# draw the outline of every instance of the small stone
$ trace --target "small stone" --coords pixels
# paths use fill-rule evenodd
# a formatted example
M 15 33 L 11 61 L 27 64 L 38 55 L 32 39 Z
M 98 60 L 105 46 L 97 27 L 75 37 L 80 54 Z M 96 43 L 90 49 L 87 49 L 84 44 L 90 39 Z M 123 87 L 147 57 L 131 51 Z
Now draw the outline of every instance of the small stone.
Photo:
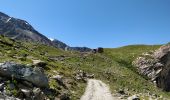
M 140 98 L 136 95 L 132 95 L 134 96 L 128 97 L 128 100 L 140 100 Z
M 33 65 L 39 67 L 45 68 L 47 64 L 48 63 L 43 62 L 45 61 L 37 60 L 33 60 Z
M 0 86 L 0 91 L 4 89 L 4 83 L 1 83 Z
M 41 91 L 40 88 L 34 88 L 33 90 L 33 94 L 36 96 L 40 94 Z
M 21 89 L 21 91 L 27 96 L 25 97 L 30 97 L 31 91 L 26 89 Z
M 58 82 L 62 84 L 63 84 L 63 76 L 59 75 L 55 75 L 57 76 L 54 76 L 50 79 L 54 79 Z
M 42 92 L 40 88 L 34 88 L 33 91 L 34 97 L 33 95 L 33 100 L 45 100 L 46 96 L 45 96 L 44 92 Z

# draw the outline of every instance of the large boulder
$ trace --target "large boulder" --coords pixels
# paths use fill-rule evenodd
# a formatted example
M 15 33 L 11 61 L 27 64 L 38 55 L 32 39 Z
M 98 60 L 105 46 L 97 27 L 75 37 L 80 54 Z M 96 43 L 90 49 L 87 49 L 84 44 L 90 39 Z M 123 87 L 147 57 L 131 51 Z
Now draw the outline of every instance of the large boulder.
M 145 53 L 141 55 L 143 56 L 138 57 L 133 63 L 137 68 L 140 74 L 141 74 L 148 77 L 149 78 L 154 82 L 156 83 L 156 85 L 166 91 L 170 91 L 170 43 L 169 45 L 165 45 L 159 48 L 159 49 L 152 53 Z
M 16 78 L 16 79 L 30 82 L 35 85 L 39 87 L 48 87 L 48 79 L 45 74 L 44 74 L 40 68 L 36 67 L 35 68 L 29 67 L 25 65 L 19 64 L 17 64 L 13 62 L 4 62 L 6 63 L 1 63 L 0 66 L 0 75 L 5 77 L 12 78 Z

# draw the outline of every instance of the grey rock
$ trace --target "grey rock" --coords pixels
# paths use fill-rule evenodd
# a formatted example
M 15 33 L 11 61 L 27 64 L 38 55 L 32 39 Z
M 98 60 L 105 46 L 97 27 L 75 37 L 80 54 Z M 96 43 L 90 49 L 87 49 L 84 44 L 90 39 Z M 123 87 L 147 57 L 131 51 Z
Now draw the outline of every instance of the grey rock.
M 39 60 L 31 60 L 33 61 L 33 65 L 39 67 L 45 68 L 47 64 L 46 62 Z
M 132 95 L 134 96 L 128 97 L 128 100 L 140 100 L 140 98 L 136 95 Z
M 60 75 L 56 75 L 50 78 L 53 79 L 57 81 L 59 85 L 64 86 L 62 87 L 67 88 L 63 78 L 64 77 Z
M 64 80 L 62 80 L 63 76 L 59 75 L 54 75 L 56 76 L 52 76 L 51 78 L 61 82 Z
M 30 97 L 31 95 L 31 91 L 27 89 L 21 89 L 21 93 L 22 91 L 24 93 L 26 97 Z
M 156 83 L 156 85 L 166 91 L 170 91 L 170 44 L 166 45 L 165 45 L 161 47 L 152 54 L 142 55 L 142 56 L 137 58 L 133 63 L 137 68 L 139 73 L 142 75 L 146 76 L 150 79 L 155 83 Z
M 161 60 L 165 60 L 162 58 L 167 58 L 165 57 L 168 53 L 169 55 L 170 49 L 170 45 L 169 44 L 167 45 L 161 46 L 159 49 L 154 52 L 154 57 Z
M 76 80 L 80 80 L 87 81 L 87 73 L 83 72 L 85 71 L 79 70 L 76 74 L 75 78 Z
M 40 88 L 35 88 L 33 89 L 33 93 L 34 95 L 33 100 L 45 100 L 46 96 L 45 96 L 44 92 L 42 92 Z
M 149 58 L 144 56 L 140 57 L 137 58 L 133 63 L 137 68 L 139 73 L 142 75 L 146 76 L 152 80 L 154 81 L 157 77 L 159 73 L 157 72 L 162 70 L 162 66 L 164 66 L 162 64 L 158 62 L 158 60 L 152 57 L 152 56 L 151 54 Z
M 13 97 L 8 96 L 0 93 L 0 100 L 21 100 L 21 99 Z
M 4 83 L 1 83 L 0 86 L 0 91 L 4 89 Z
M 76 73 L 75 78 L 77 80 L 81 80 L 85 82 L 86 82 L 88 78 L 94 78 L 94 74 L 89 74 L 81 70 L 80 70 Z
M 34 88 L 33 91 L 34 95 L 36 96 L 40 94 L 41 93 L 41 89 L 39 88 Z
M 16 78 L 16 79 L 30 82 L 39 87 L 48 87 L 48 79 L 44 73 L 38 68 L 31 68 L 24 65 L 13 63 L 15 62 L 6 62 L 1 65 L 0 66 L 0 75 L 3 76 L 11 78 L 12 76 L 12 78 Z

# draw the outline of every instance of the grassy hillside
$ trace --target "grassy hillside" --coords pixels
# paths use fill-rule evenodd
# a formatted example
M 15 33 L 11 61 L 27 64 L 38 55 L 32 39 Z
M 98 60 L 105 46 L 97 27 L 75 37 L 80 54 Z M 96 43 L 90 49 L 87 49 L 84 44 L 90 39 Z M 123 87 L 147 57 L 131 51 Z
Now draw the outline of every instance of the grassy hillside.
M 132 46 L 127 46 L 119 48 L 111 49 L 105 49 L 105 51 L 104 55 L 111 59 L 112 61 L 112 69 L 113 77 L 109 80 L 113 81 L 111 83 L 112 90 L 116 89 L 116 90 L 120 88 L 124 89 L 128 89 L 129 92 L 133 94 L 136 93 L 148 93 L 161 95 L 160 94 L 167 96 L 165 92 L 165 94 L 158 89 L 159 88 L 154 87 L 152 83 L 148 80 L 138 74 L 135 67 L 132 64 L 132 63 L 136 58 L 137 57 L 143 53 L 150 51 L 152 51 L 160 47 L 160 45 L 149 46 L 145 45 L 130 45 Z
M 132 65 L 132 61 L 138 56 L 144 52 L 152 51 L 160 47 L 160 45 L 149 46 L 143 45 L 135 45 L 118 48 L 110 49 L 104 49 L 104 53 L 101 54 L 97 53 L 96 54 L 92 53 L 84 53 L 65 51 L 52 47 L 40 44 L 31 43 L 20 41 L 20 42 L 12 40 L 8 38 L 1 36 L 0 37 L 0 62 L 9 61 L 13 61 L 24 64 L 32 64 L 34 59 L 35 60 L 39 59 L 46 62 L 48 67 L 49 68 L 45 69 L 45 72 L 49 77 L 57 73 L 55 73 L 55 72 L 59 73 L 64 76 L 64 80 L 69 81 L 67 85 L 67 88 L 65 88 L 53 80 L 50 80 L 50 88 L 54 89 L 60 93 L 67 92 L 67 93 L 71 98 L 71 100 L 76 100 L 80 98 L 80 97 L 83 93 L 86 85 L 84 81 L 79 81 L 75 79 L 75 76 L 78 71 L 81 70 L 89 74 L 94 74 L 94 77 L 103 81 L 110 85 L 111 91 L 114 93 L 121 89 L 123 90 L 127 90 L 129 95 L 132 95 L 138 93 L 146 93 L 155 94 L 159 96 L 162 95 L 165 97 L 170 98 L 168 95 L 170 93 L 165 93 L 160 90 L 153 85 L 149 80 L 147 80 L 141 76 L 137 73 L 135 68 Z M 148 98 L 146 97 L 141 97 L 144 98 Z

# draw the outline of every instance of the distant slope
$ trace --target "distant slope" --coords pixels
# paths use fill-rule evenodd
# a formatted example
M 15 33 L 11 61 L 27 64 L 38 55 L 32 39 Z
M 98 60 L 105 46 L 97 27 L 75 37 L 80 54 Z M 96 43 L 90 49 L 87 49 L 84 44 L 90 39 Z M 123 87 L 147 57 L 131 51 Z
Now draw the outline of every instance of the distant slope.
M 86 49 L 83 47 L 84 48 L 78 47 L 79 48 L 75 47 L 70 47 L 66 44 L 60 41 L 56 40 L 52 41 L 45 36 L 40 33 L 36 30 L 26 21 L 19 19 L 11 17 L 1 12 L 0 13 L 0 34 L 3 34 L 5 36 L 12 38 L 12 39 L 26 41 L 35 42 L 48 45 L 52 46 L 65 50 L 66 47 L 70 48 L 67 50 L 74 50 L 84 52 L 92 50 L 90 48 Z
M 52 42 L 55 46 L 62 49 L 68 51 L 66 50 L 72 51 L 76 51 L 85 52 L 89 52 L 92 50 L 90 48 L 86 47 L 71 47 L 64 43 L 56 39 L 55 38 Z
M 55 46 L 64 50 L 68 47 L 70 47 L 68 45 L 56 39 L 55 39 L 53 40 L 52 41 L 52 42 Z

